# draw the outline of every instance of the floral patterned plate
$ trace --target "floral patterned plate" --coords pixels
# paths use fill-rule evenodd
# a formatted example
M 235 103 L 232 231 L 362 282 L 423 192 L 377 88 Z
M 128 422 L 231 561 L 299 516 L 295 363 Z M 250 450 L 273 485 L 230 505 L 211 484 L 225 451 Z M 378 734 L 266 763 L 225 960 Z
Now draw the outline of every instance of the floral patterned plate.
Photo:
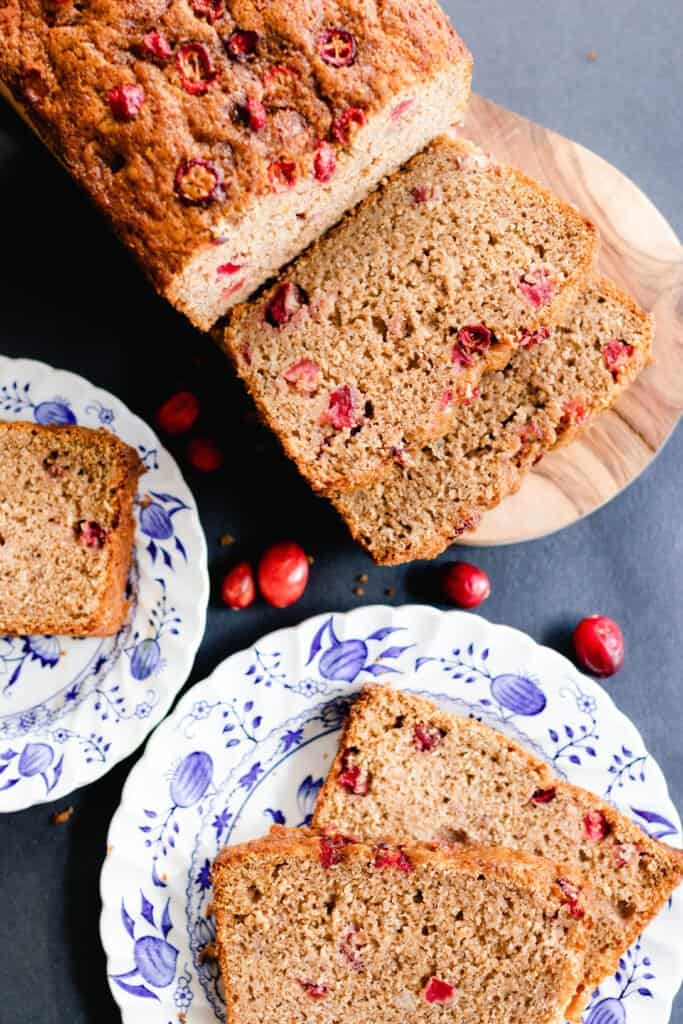
M 194 501 L 175 463 L 146 424 L 130 412 L 119 400 L 72 373 L 59 371 L 38 362 L 0 357 L 0 419 L 30 420 L 40 424 L 76 424 L 109 429 L 137 449 L 147 469 L 141 480 L 136 511 L 135 553 L 128 585 L 133 606 L 127 623 L 115 638 L 81 639 L 48 636 L 0 637 L 0 811 L 13 811 L 62 796 L 98 778 L 134 750 L 161 719 L 186 680 L 203 634 L 209 590 L 205 541 Z
M 578 673 L 568 661 L 517 631 L 462 612 L 442 612 L 421 605 L 396 608 L 374 606 L 339 615 L 326 614 L 268 636 L 222 663 L 208 679 L 191 689 L 151 739 L 144 756 L 131 773 L 112 824 L 101 882 L 103 908 L 101 928 L 110 985 L 126 1024 L 210 1024 L 223 1018 L 222 990 L 216 964 L 201 954 L 213 937 L 213 922 L 205 915 L 210 897 L 210 866 L 219 846 L 261 836 L 273 822 L 296 826 L 307 823 L 335 750 L 351 696 L 374 678 L 433 698 L 447 710 L 484 719 L 547 759 L 559 773 L 613 801 L 652 835 L 680 845 L 681 825 L 660 770 L 647 753 L 639 734 L 599 685 Z M 585 1018 L 589 1024 L 665 1024 L 682 977 L 683 895 L 678 895 L 623 960 L 618 973 L 595 992 Z

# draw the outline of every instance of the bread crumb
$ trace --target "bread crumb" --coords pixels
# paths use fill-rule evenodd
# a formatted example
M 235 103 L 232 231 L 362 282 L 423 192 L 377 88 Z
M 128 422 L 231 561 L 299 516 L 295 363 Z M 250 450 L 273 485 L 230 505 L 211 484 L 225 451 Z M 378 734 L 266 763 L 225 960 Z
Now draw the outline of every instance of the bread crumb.
M 353 593 L 357 596 L 363 596 L 365 593 L 364 587 L 358 586 L 353 588 Z
M 141 500 L 140 498 L 139 505 L 140 508 L 145 509 L 149 507 L 152 503 L 152 499 L 149 494 L 145 494 Z
M 591 50 L 587 55 L 587 60 L 590 62 L 597 62 L 599 58 L 597 51 Z
M 226 547 L 231 545 L 235 542 L 236 538 L 232 535 L 228 533 L 221 535 L 220 542 L 221 546 L 225 546 Z
M 358 579 L 359 583 L 363 584 L 367 584 L 369 579 L 368 575 L 364 573 L 358 576 Z
M 64 809 L 64 810 L 52 813 L 50 817 L 52 824 L 57 825 L 62 825 L 68 823 L 74 813 L 74 807 L 71 805 Z
M 203 965 L 206 961 L 215 960 L 218 958 L 217 948 L 215 942 L 209 942 L 199 951 L 199 963 Z

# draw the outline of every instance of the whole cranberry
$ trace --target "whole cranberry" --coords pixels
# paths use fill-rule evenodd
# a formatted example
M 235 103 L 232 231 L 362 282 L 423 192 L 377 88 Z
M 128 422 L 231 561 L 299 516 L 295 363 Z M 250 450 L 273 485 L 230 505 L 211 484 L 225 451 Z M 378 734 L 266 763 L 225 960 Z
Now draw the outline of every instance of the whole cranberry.
M 224 460 L 223 452 L 212 438 L 204 437 L 196 437 L 191 440 L 187 449 L 188 458 L 193 468 L 202 472 L 212 472 L 220 468 Z
M 192 429 L 199 415 L 200 405 L 198 398 L 192 392 L 182 391 L 170 397 L 159 409 L 157 415 L 157 422 L 162 431 L 173 436 L 177 436 L 187 432 Z
M 624 661 L 624 640 L 622 632 L 618 624 L 608 617 L 593 615 L 582 620 L 575 629 L 573 638 L 576 655 L 583 668 L 598 676 L 609 676 L 619 671 Z
M 258 569 L 258 582 L 260 591 L 267 602 L 275 607 L 284 608 L 296 602 L 303 594 L 307 584 L 309 575 L 309 564 L 307 556 L 301 547 L 293 542 L 284 542 L 271 546 L 261 558 Z
M 241 562 L 228 571 L 223 580 L 221 588 L 222 601 L 230 608 L 234 610 L 239 610 L 249 607 L 256 598 L 256 589 L 253 568 L 249 562 Z
M 443 580 L 443 590 L 448 600 L 459 607 L 468 609 L 477 607 L 489 597 L 491 589 L 489 577 L 485 571 L 474 565 L 466 562 L 456 561 L 447 566 Z

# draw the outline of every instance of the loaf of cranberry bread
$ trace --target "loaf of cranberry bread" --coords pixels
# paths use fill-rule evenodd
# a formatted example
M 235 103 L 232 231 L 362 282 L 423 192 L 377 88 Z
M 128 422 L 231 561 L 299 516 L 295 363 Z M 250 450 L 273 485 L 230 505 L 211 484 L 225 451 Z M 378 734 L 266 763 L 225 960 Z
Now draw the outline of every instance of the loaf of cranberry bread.
M 505 370 L 484 375 L 471 405 L 457 408 L 453 432 L 396 465 L 388 478 L 366 489 L 337 495 L 333 501 L 355 538 L 379 564 L 396 564 L 420 558 L 433 558 L 463 533 L 475 529 L 483 513 L 519 488 L 528 470 L 552 447 L 570 440 L 618 397 L 650 360 L 654 326 L 652 317 L 643 312 L 633 300 L 603 278 L 595 277 L 581 296 L 566 324 L 531 336 Z
M 455 851 L 432 844 L 364 846 L 338 834 L 317 834 L 305 829 L 276 829 L 271 837 L 221 851 L 213 867 L 216 937 L 224 985 L 227 1024 L 427 1024 L 438 1020 L 501 1024 L 560 1024 L 581 976 L 589 926 L 590 896 L 566 870 L 539 858 L 499 850 L 477 849 Z
M 11 100 L 102 210 L 162 293 L 197 325 L 207 330 L 230 305 L 249 294 L 371 190 L 375 184 L 461 117 L 469 97 L 472 59 L 435 0 L 274 0 L 268 4 L 251 0 L 107 0 L 85 4 L 72 0 L 0 0 L 0 81 Z
M 233 310 L 222 338 L 262 415 L 313 487 L 324 493 L 356 490 L 389 475 L 413 450 L 451 430 L 460 405 L 473 401 L 481 372 L 506 365 L 514 349 L 567 315 L 590 273 L 597 246 L 595 229 L 577 212 L 516 171 L 498 164 L 470 143 L 442 137 L 406 165 L 293 264 L 258 298 Z
M 53 634 L 84 636 L 104 636 L 117 633 L 129 613 L 125 593 L 134 535 L 133 504 L 143 466 L 136 452 L 109 432 L 74 426 L 41 426 L 25 422 L 0 422 L 0 635 Z
M 315 828 L 335 828 L 373 843 L 393 836 L 402 841 L 441 841 L 465 844 L 479 844 L 524 850 L 559 862 L 589 879 L 593 892 L 594 927 L 590 937 L 585 972 L 569 1014 L 575 1020 L 595 987 L 616 970 L 620 957 L 664 905 L 683 878 L 683 853 L 652 839 L 613 806 L 592 793 L 559 780 L 548 767 L 509 738 L 477 720 L 450 716 L 425 699 L 380 686 L 366 688 L 352 708 L 337 757 L 321 792 L 313 819 Z

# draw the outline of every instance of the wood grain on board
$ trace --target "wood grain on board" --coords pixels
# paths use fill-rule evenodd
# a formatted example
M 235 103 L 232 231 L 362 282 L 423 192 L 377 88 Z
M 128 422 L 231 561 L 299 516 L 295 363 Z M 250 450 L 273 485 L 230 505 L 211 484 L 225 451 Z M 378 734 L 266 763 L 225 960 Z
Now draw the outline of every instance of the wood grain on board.
M 683 247 L 670 226 L 648 198 L 616 168 L 580 145 L 508 111 L 483 98 L 474 95 L 463 133 L 500 159 L 517 166 L 573 203 L 598 226 L 602 239 L 600 269 L 656 315 L 655 361 L 612 409 L 602 415 L 579 439 L 545 457 L 527 478 L 519 492 L 485 515 L 478 531 L 461 539 L 462 544 L 503 544 L 533 539 L 563 528 L 603 505 L 631 483 L 652 461 L 669 436 L 683 412 Z

